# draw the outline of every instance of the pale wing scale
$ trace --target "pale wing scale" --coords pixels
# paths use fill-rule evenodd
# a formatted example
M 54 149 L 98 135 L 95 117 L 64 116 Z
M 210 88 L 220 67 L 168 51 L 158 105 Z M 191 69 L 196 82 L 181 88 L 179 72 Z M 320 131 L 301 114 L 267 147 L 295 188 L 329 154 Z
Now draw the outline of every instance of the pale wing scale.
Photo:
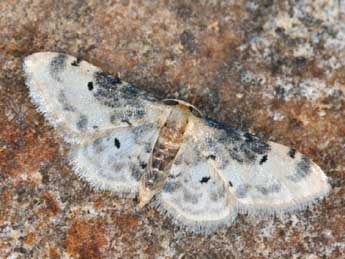
M 113 191 L 119 193 L 126 193 L 134 195 L 138 192 L 138 187 L 140 178 L 145 172 L 152 150 L 154 144 L 159 132 L 159 125 L 155 124 L 141 125 L 143 126 L 119 128 L 107 134 L 92 141 L 84 143 L 83 146 L 72 148 L 70 157 L 75 170 L 80 176 L 86 180 L 97 189 Z
M 289 211 L 301 208 L 328 193 L 330 188 L 326 175 L 322 171 L 317 165 L 305 156 L 298 152 L 285 146 L 271 142 L 266 143 L 260 140 L 253 135 L 235 130 L 229 127 L 213 121 L 194 119 L 193 121 L 195 130 L 193 135 L 195 144 L 201 146 L 204 151 L 204 155 L 212 157 L 214 167 L 225 184 L 227 184 L 230 191 L 236 198 L 238 210 L 255 214 L 270 214 Z
M 63 135 L 66 141 L 73 143 L 80 143 L 82 138 L 87 137 L 97 137 L 101 131 L 120 127 L 141 125 L 150 122 L 163 121 L 164 117 L 168 112 L 169 108 L 161 104 L 144 92 L 122 81 L 118 78 L 103 72 L 98 68 L 89 63 L 68 55 L 50 52 L 39 52 L 31 55 L 25 58 L 24 65 L 24 70 L 26 77 L 26 82 L 29 87 L 31 97 L 41 112 L 43 112 L 50 123 L 57 128 L 58 132 Z
M 234 201 L 227 188 L 212 167 L 207 158 L 201 154 L 200 146 L 196 145 L 192 140 L 191 136 L 194 132 L 193 128 L 189 128 L 185 134 L 184 141 L 171 168 L 170 175 L 157 198 L 157 206 L 162 212 L 166 212 L 169 215 L 176 221 L 194 232 L 210 232 L 222 226 L 230 225 L 236 216 L 236 211 L 234 206 Z
M 41 52 L 26 57 L 24 63 L 24 70 L 31 97 L 38 108 L 65 139 L 72 144 L 70 159 L 77 173 L 97 188 L 119 192 L 136 193 L 138 179 L 143 172 L 142 163 L 148 163 L 150 153 L 158 134 L 159 127 L 169 113 L 170 108 L 161 104 L 144 92 L 124 82 L 117 78 L 103 72 L 99 68 L 77 58 L 64 54 L 48 52 Z M 117 135 L 119 140 L 121 147 L 117 148 L 114 141 Z

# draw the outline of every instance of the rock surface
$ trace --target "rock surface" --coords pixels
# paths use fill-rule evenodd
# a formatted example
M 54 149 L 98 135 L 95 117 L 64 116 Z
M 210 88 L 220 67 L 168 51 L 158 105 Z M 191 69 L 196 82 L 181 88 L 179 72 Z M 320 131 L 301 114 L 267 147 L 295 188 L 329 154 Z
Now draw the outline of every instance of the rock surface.
M 345 258 L 345 2 L 341 0 L 292 1 L 72 1 L 37 0 L 27 1 L 2 0 L 0 4 L 0 250 L 1 258 L 246 258 Z M 231 227 L 208 237 L 187 234 L 151 208 L 140 211 L 136 209 L 135 201 L 106 192 L 96 192 L 74 175 L 66 160 L 67 147 L 30 102 L 21 67 L 23 57 L 36 51 L 57 51 L 76 55 L 114 74 L 119 73 L 124 80 L 163 97 L 174 97 L 191 102 L 210 117 L 277 142 L 294 147 L 310 157 L 323 168 L 330 179 L 332 190 L 325 199 L 304 211 L 282 217 L 260 219 L 240 216 Z

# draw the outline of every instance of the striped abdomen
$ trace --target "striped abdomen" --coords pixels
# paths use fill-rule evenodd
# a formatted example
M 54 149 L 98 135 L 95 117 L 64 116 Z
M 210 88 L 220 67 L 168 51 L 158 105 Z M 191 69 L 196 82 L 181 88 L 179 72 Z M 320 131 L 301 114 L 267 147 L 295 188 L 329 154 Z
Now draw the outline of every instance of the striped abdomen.
M 151 163 L 150 171 L 148 173 L 149 175 L 147 184 L 152 186 L 153 188 L 166 178 L 169 173 L 170 166 L 174 159 L 181 145 L 186 127 L 188 123 L 188 116 L 183 108 L 176 108 L 178 109 L 173 109 L 163 126 L 161 127 L 159 135 L 152 152 Z

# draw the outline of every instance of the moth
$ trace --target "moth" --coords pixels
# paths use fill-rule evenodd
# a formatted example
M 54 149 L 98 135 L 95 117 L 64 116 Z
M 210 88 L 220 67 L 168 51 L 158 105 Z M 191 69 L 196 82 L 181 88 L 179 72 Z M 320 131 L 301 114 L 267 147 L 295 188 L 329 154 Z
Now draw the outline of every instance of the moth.
M 71 147 L 69 159 L 76 173 L 96 188 L 138 197 L 140 208 L 152 201 L 159 211 L 169 216 L 177 223 L 194 232 L 212 232 L 222 227 L 231 225 L 238 213 L 246 213 L 256 215 L 281 213 L 303 208 L 315 200 L 327 194 L 330 189 L 327 177 L 320 168 L 307 157 L 294 149 L 272 142 L 265 142 L 251 134 L 242 132 L 203 116 L 201 112 L 192 105 L 181 100 L 167 99 L 161 101 L 146 92 L 107 73 L 81 59 L 61 53 L 41 52 L 26 57 L 23 66 L 27 84 L 32 100 L 50 123 Z

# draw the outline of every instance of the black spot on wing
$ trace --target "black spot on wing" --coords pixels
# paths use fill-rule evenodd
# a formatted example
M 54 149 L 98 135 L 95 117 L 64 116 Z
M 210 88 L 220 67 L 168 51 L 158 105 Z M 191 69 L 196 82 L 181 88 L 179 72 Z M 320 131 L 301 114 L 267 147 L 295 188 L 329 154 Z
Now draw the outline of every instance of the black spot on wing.
M 202 180 L 201 178 L 200 183 L 205 184 L 203 183 L 207 183 L 210 179 L 210 177 L 202 177 Z
M 49 71 L 52 78 L 59 82 L 62 82 L 62 80 L 60 76 L 61 72 L 65 69 L 66 65 L 66 60 L 67 56 L 63 54 L 59 54 L 53 58 L 52 59 L 50 65 L 50 69 Z
M 77 127 L 79 130 L 83 130 L 87 129 L 88 123 L 88 119 L 86 115 L 81 114 L 79 117 L 79 119 L 77 123 Z
M 228 182 L 230 187 L 233 187 L 233 183 L 230 181 Z
M 141 162 L 140 165 L 141 168 L 144 169 L 147 167 L 147 163 L 143 162 Z
M 267 153 L 266 155 L 262 156 L 262 157 L 259 163 L 261 165 L 267 161 L 268 159 Z
M 114 144 L 117 149 L 119 149 L 121 145 L 120 142 L 118 138 L 114 138 Z
M 70 64 L 73 66 L 77 66 L 75 67 L 79 66 L 82 61 L 83 60 L 78 57 L 77 57 L 75 61 L 74 59 L 74 61 Z
M 89 91 L 92 91 L 94 89 L 93 82 L 91 81 L 89 82 L 88 82 L 87 86 Z
M 288 153 L 289 156 L 294 159 L 296 154 L 296 149 L 292 148 L 291 148 Z
M 216 156 L 214 155 L 210 155 L 206 157 L 208 158 L 206 159 L 216 160 Z

